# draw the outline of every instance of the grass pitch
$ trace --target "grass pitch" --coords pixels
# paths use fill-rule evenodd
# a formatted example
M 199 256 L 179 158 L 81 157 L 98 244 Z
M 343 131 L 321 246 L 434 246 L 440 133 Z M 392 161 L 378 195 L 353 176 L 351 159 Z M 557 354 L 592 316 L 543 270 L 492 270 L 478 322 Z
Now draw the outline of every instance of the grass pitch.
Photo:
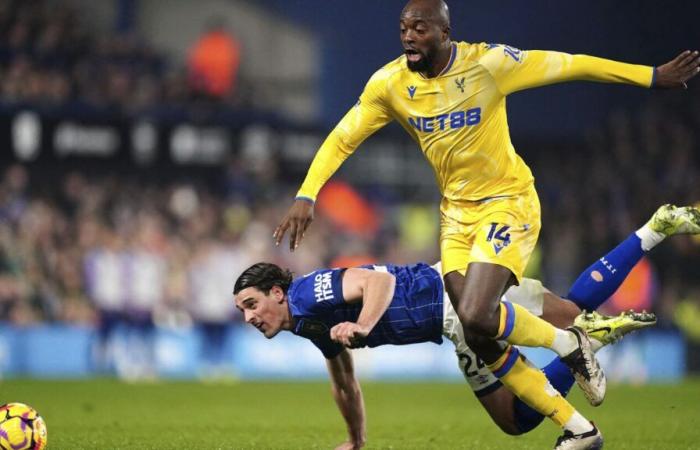
M 111 380 L 65 381 L 6 380 L 2 382 L 2 402 L 17 401 L 27 403 L 38 409 L 48 424 L 48 450 L 110 449 L 331 449 L 345 439 L 345 427 L 332 399 L 327 383 L 263 383 L 209 384 L 170 382 L 147 384 L 125 384 Z M 368 449 L 551 449 L 560 431 L 547 421 L 529 434 L 519 437 L 506 436 L 493 425 L 465 384 L 397 383 L 363 383 L 368 421 Z M 696 379 L 678 385 L 634 386 L 610 386 L 605 404 L 598 408 L 588 407 L 578 391 L 569 396 L 585 415 L 597 422 L 603 432 L 609 449 L 700 449 L 700 380 Z

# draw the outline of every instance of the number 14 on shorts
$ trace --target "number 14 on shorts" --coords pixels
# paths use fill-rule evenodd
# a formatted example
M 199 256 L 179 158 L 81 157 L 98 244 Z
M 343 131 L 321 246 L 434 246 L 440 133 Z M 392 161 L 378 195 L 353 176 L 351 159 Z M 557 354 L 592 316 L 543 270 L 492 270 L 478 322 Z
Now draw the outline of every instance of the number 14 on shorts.
M 496 223 L 491 223 L 487 236 L 486 241 L 492 243 L 495 252 L 497 255 L 500 251 L 511 243 L 510 237 L 510 233 L 507 232 L 511 228 L 509 225 L 505 225 Z

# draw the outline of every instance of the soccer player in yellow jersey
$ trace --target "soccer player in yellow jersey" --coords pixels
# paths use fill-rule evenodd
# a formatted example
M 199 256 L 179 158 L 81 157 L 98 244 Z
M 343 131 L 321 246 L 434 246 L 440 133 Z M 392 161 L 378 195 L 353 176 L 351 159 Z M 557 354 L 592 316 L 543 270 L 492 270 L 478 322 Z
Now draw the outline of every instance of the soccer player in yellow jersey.
M 448 6 L 441 0 L 410 0 L 400 15 L 400 28 L 404 54 L 377 71 L 368 82 L 356 105 L 346 114 L 319 149 L 292 207 L 273 235 L 278 245 L 289 230 L 291 251 L 297 247 L 313 217 L 313 205 L 320 188 L 365 138 L 392 120 L 397 120 L 419 145 L 434 169 L 442 195 L 440 247 L 445 287 L 462 323 L 467 343 L 511 391 L 536 410 L 564 428 L 566 437 L 557 448 L 595 448 L 602 443 L 601 433 L 548 384 L 543 374 L 529 364 L 511 344 L 548 347 L 563 357 L 592 405 L 601 404 L 605 390 L 605 378 L 593 355 L 586 335 L 580 329 L 558 330 L 518 305 L 499 301 L 506 288 L 519 282 L 540 231 L 540 208 L 531 171 L 515 151 L 510 140 L 504 97 L 519 90 L 567 81 L 582 80 L 630 84 L 642 87 L 681 88 L 700 71 L 698 52 L 684 52 L 674 60 L 657 68 L 627 64 L 589 56 L 546 51 L 524 51 L 501 44 L 451 42 Z

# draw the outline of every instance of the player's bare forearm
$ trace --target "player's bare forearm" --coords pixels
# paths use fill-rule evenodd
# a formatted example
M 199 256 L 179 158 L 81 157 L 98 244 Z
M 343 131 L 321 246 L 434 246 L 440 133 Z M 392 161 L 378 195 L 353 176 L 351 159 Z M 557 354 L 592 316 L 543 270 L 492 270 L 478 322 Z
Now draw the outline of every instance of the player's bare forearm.
M 395 277 L 390 273 L 360 268 L 350 268 L 345 271 L 343 278 L 343 290 L 344 300 L 348 303 L 355 303 L 362 302 L 362 307 L 357 322 L 343 322 L 336 325 L 330 330 L 331 339 L 342 344 L 347 347 L 356 348 L 364 345 L 364 340 L 368 335 L 382 316 L 386 311 L 393 297 L 395 285 Z
M 348 434 L 348 439 L 347 443 L 351 445 L 351 448 L 361 448 L 366 443 L 366 432 L 364 408 L 362 393 L 357 380 L 342 389 L 334 389 L 334 398 L 346 422 Z
M 357 449 L 365 445 L 366 438 L 366 429 L 364 403 L 360 385 L 354 374 L 352 358 L 349 351 L 345 350 L 336 357 L 326 361 L 331 380 L 333 397 L 346 423 L 348 431 L 348 441 L 338 446 L 338 448 Z
M 393 275 L 385 272 L 373 272 L 367 279 L 363 291 L 363 306 L 357 321 L 358 325 L 370 331 L 371 331 L 382 316 L 386 311 L 393 297 L 394 293 L 396 279 Z

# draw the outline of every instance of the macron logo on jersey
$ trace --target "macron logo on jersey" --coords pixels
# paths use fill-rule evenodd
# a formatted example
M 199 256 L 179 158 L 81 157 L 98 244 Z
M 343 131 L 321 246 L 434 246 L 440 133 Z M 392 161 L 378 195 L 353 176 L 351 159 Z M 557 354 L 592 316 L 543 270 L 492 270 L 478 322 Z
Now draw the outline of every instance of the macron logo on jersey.
M 479 124 L 481 120 L 481 108 L 477 107 L 464 111 L 458 111 L 433 117 L 409 117 L 408 121 L 410 125 L 419 131 L 431 133 L 437 131 L 441 131 L 447 129 L 459 129 L 468 126 L 473 126 Z
M 314 295 L 317 303 L 318 302 L 330 300 L 334 298 L 331 285 L 331 272 L 327 272 L 322 274 L 317 274 L 314 279 Z

